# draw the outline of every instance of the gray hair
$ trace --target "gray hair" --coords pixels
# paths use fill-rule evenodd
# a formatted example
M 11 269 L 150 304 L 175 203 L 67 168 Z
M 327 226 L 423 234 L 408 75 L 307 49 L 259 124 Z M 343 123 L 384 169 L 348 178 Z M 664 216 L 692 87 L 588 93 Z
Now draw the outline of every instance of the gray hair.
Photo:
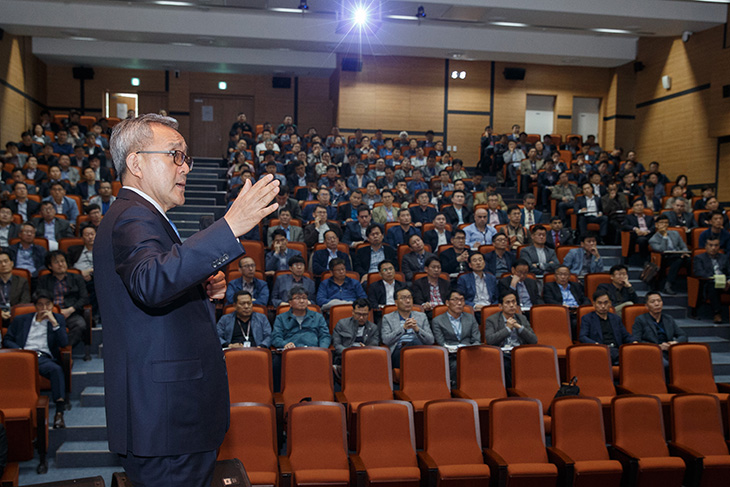
M 142 149 L 152 142 L 154 135 L 151 128 L 151 124 L 159 124 L 178 130 L 178 122 L 174 118 L 163 116 L 154 113 L 150 113 L 129 119 L 124 119 L 114 127 L 110 140 L 110 150 L 116 171 L 121 181 L 126 171 L 126 158 L 131 152 Z
M 298 295 L 303 294 L 308 296 L 308 294 L 305 288 L 301 285 L 295 285 L 290 289 L 289 294 L 289 300 L 291 301 L 292 298 L 296 295 Z

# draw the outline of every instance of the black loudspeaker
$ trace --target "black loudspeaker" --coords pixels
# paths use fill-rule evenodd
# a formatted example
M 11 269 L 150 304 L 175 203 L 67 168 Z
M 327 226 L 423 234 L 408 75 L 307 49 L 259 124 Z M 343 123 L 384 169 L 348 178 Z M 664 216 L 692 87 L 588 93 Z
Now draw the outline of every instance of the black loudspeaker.
M 503 75 L 506 80 L 524 80 L 526 70 L 523 68 L 510 68 L 508 67 L 504 69 Z
M 72 67 L 73 74 L 73 78 L 79 80 L 94 80 L 94 72 L 93 68 L 83 67 Z
M 1 27 L 0 29 L 0 41 L 2 41 L 4 36 L 4 31 Z
M 361 59 L 357 58 L 342 58 L 342 71 L 358 72 L 362 72 L 362 66 L 363 64 Z
M 639 61 L 635 61 L 633 65 L 634 71 L 636 73 L 637 73 L 643 70 L 645 67 L 644 63 L 643 63 Z
M 723 98 L 730 98 L 730 85 L 724 85 L 722 88 L 722 94 Z
M 289 77 L 280 77 L 274 76 L 272 79 L 272 86 L 273 88 L 284 89 L 290 89 L 291 87 L 291 78 Z
M 229 486 L 240 487 L 251 487 L 250 481 L 240 460 L 236 459 L 226 460 L 217 461 L 215 467 L 211 483 L 211 487 L 225 487 Z M 113 474 L 112 481 L 112 487 L 134 487 L 124 472 L 118 472 Z M 50 486 L 61 486 L 66 487 L 66 484 L 43 484 Z M 86 487 L 87 484 L 78 484 L 80 486 Z M 96 484 L 88 484 L 90 486 L 96 486 Z M 101 487 L 104 485 L 102 479 Z M 78 485 L 76 484 L 68 484 L 69 485 Z
M 39 484 L 35 484 L 27 487 L 97 487 L 105 487 L 105 483 L 102 476 L 93 477 L 80 479 L 62 481 Z

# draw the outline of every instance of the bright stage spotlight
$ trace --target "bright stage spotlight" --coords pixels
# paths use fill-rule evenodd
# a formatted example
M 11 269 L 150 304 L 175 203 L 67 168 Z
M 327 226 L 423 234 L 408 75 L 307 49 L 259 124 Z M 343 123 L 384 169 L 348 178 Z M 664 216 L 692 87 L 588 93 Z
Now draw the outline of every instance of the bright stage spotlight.
M 335 31 L 339 34 L 364 34 L 368 35 L 373 34 L 379 29 L 381 22 L 381 12 L 379 2 L 372 0 L 343 0 L 340 5 L 340 9 L 338 17 L 338 25 Z
M 369 14 L 366 8 L 360 6 L 355 9 L 353 16 L 353 21 L 356 25 L 360 26 L 364 26 L 368 22 Z

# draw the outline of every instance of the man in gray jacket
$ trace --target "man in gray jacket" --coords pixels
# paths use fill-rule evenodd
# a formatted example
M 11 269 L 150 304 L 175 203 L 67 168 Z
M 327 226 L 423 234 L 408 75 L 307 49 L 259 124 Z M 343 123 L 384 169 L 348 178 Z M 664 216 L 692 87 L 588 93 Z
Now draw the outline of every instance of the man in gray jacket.
M 400 353 L 403 347 L 418 345 L 432 345 L 435 341 L 425 313 L 413 311 L 413 298 L 410 290 L 405 288 L 397 291 L 395 298 L 397 310 L 383 317 L 381 329 L 382 342 L 390 348 L 393 368 L 400 368 Z
M 435 317 L 431 325 L 436 345 L 445 346 L 449 351 L 449 360 L 452 385 L 456 384 L 457 360 L 457 348 L 461 346 L 477 345 L 481 343 L 481 337 L 478 325 L 473 314 L 464 312 L 465 298 L 458 290 L 451 290 L 446 298 L 445 303 L 447 307 L 447 312 Z
M 652 250 L 662 254 L 662 261 L 661 263 L 662 271 L 666 270 L 666 280 L 663 288 L 663 292 L 670 295 L 676 294 L 672 287 L 671 283 L 676 282 L 679 270 L 683 267 L 689 270 L 691 255 L 686 245 L 677 231 L 672 230 L 668 230 L 669 222 L 669 218 L 665 215 L 660 215 L 655 221 L 655 225 L 656 231 L 649 241 Z
M 333 333 L 334 357 L 334 363 L 337 365 L 341 364 L 341 358 L 344 350 L 351 347 L 374 346 L 378 346 L 380 342 L 380 331 L 376 324 L 369 321 L 369 317 L 370 307 L 367 299 L 359 298 L 353 302 L 353 313 L 351 317 L 341 319 L 335 326 Z

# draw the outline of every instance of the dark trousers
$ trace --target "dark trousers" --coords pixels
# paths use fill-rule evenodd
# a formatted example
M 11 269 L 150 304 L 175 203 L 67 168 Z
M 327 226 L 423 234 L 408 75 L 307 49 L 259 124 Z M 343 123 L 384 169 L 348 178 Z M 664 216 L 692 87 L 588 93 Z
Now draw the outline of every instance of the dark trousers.
M 640 236 L 633 232 L 630 232 L 629 251 L 629 256 L 633 255 L 634 251 L 635 245 L 639 245 L 639 252 L 642 258 L 647 258 L 649 255 L 649 243 L 650 235 Z
M 401 352 L 403 348 L 410 346 L 418 345 L 422 345 L 422 341 L 416 335 L 414 340 L 410 342 L 398 343 L 395 347 L 391 355 L 392 363 L 392 368 L 400 368 Z
M 713 314 L 721 314 L 721 296 L 724 292 L 724 289 L 715 289 L 714 279 L 710 279 L 704 283 L 704 293 L 706 297 L 710 302 L 712 308 Z
M 679 270 L 683 267 L 689 271 L 690 263 L 689 257 L 682 257 L 681 255 L 671 254 L 662 254 L 662 271 L 666 270 L 666 283 L 673 285 L 677 279 Z
M 216 450 L 205 452 L 172 456 L 152 457 L 140 457 L 132 454 L 120 455 L 121 463 L 129 479 L 135 487 L 210 487 L 216 460 Z
M 565 227 L 570 228 L 570 222 L 567 216 L 567 210 L 574 207 L 573 201 L 565 202 L 560 200 L 557 204 L 557 211 L 558 215 L 561 219 Z
M 63 369 L 54 359 L 44 356 L 40 356 L 38 359 L 39 371 L 40 375 L 46 378 L 50 381 L 51 385 L 52 398 L 54 402 L 64 398 L 65 392 L 65 381 Z
M 599 235 L 602 239 L 606 237 L 608 230 L 608 220 L 606 216 L 592 216 L 578 215 L 578 225 L 581 236 L 587 234 L 587 227 L 588 223 L 595 223 L 600 225 Z
M 77 312 L 66 318 L 66 324 L 68 331 L 68 338 L 69 344 L 72 348 L 77 344 L 83 341 L 85 344 L 90 345 L 87 342 L 87 324 L 83 316 Z
M 508 388 L 512 387 L 512 375 L 511 356 L 511 352 L 507 352 L 503 351 L 504 374 L 505 378 L 505 386 Z

